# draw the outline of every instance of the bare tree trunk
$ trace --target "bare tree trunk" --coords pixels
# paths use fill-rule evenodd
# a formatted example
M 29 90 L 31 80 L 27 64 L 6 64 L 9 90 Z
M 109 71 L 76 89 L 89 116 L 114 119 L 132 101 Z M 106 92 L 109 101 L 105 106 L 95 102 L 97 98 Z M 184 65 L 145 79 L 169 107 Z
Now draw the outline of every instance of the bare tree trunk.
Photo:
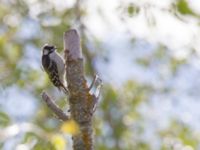
M 86 80 L 84 76 L 83 61 L 82 52 L 80 44 L 80 38 L 77 32 L 77 31 L 72 29 L 64 33 L 64 47 L 66 66 L 66 77 L 68 85 L 68 89 L 70 94 L 69 97 L 70 108 L 71 118 L 72 119 L 78 124 L 80 131 L 77 135 L 73 135 L 72 140 L 73 138 L 73 146 L 74 150 L 93 150 L 93 142 L 92 117 L 94 112 L 94 108 L 96 104 L 97 100 L 97 97 L 91 94 L 90 95 L 89 89 L 90 90 L 87 85 Z

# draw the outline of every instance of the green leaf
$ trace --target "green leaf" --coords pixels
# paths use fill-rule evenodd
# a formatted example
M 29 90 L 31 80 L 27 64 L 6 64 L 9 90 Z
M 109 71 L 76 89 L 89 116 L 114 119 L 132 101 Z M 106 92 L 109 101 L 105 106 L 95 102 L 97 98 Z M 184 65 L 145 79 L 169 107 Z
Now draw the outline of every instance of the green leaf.
M 10 120 L 9 116 L 5 113 L 4 112 L 0 112 L 0 127 L 4 127 L 10 124 Z
M 129 16 L 134 16 L 132 15 L 138 14 L 139 10 L 139 8 L 132 4 L 130 4 L 127 9 Z
M 195 15 L 195 14 L 192 10 L 188 5 L 187 1 L 185 0 L 180 0 L 177 2 L 177 6 L 178 12 L 179 12 L 184 15 Z

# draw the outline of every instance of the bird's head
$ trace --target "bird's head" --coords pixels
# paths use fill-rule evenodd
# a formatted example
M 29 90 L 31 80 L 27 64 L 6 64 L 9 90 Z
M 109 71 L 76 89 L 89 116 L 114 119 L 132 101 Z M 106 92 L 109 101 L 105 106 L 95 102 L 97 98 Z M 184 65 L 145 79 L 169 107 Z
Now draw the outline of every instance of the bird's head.
M 45 44 L 43 47 L 42 51 L 43 55 L 48 55 L 53 52 L 56 51 L 56 47 L 52 45 Z

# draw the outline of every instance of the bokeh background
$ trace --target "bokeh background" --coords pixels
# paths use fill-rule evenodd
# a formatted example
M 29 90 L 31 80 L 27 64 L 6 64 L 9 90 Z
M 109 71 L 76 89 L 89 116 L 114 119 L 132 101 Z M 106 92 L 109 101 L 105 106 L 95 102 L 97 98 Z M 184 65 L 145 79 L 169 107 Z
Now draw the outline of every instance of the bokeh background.
M 200 0 L 94 0 L 24 0 L 0 0 L 0 150 L 60 150 L 71 149 L 72 141 L 69 133 L 65 133 L 60 130 L 62 123 L 47 107 L 41 99 L 41 93 L 44 89 L 55 99 L 57 104 L 67 113 L 68 104 L 63 94 L 58 92 L 49 81 L 41 66 L 41 47 L 46 43 L 56 44 L 61 54 L 63 48 L 62 33 L 71 28 L 76 28 L 81 35 L 85 66 L 85 72 L 89 84 L 96 73 L 100 76 L 104 84 L 94 121 L 94 132 L 95 146 L 97 150 L 200 150 Z

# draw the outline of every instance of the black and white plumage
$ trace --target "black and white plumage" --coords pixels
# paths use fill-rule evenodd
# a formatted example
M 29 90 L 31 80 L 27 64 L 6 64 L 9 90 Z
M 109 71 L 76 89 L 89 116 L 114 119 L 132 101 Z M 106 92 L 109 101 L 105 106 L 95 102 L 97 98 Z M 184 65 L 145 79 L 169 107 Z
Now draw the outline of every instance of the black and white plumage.
M 65 84 L 65 66 L 63 58 L 56 52 L 56 47 L 52 45 L 45 44 L 43 48 L 42 55 L 42 63 L 43 67 L 47 74 L 48 74 L 49 78 L 53 84 L 55 86 L 60 90 L 61 90 L 67 94 L 68 94 L 68 91 Z

